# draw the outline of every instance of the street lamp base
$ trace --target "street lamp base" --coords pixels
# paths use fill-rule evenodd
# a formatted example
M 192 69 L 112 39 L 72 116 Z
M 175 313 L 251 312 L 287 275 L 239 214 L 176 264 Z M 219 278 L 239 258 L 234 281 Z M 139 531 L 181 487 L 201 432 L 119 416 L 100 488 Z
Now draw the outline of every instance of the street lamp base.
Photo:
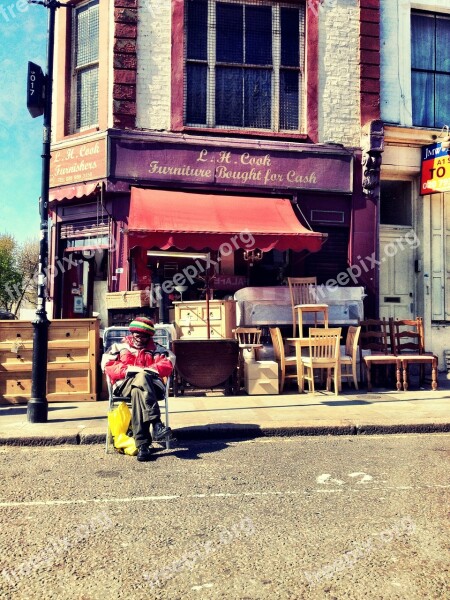
M 44 398 L 31 398 L 27 404 L 27 421 L 30 423 L 46 423 L 48 420 L 48 401 Z

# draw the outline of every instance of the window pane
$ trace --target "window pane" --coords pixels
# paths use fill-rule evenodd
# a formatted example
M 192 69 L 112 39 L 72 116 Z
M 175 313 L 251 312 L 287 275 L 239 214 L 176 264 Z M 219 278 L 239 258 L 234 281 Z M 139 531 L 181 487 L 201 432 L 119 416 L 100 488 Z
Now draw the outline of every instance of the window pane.
M 77 109 L 76 128 L 84 128 L 97 124 L 98 118 L 98 67 L 92 67 L 79 72 L 77 76 Z
M 299 130 L 299 75 L 298 71 L 282 70 L 280 72 L 280 129 L 285 130 Z
M 206 1 L 200 0 L 189 0 L 187 7 L 187 59 L 207 60 L 207 10 L 208 6 Z
M 76 55 L 75 64 L 77 68 L 87 64 L 98 61 L 99 51 L 99 18 L 98 3 L 85 5 L 76 11 L 76 46 L 75 51 Z
M 438 42 L 436 46 L 436 70 L 450 73 L 450 19 L 446 18 L 439 18 L 438 16 L 436 23 L 436 38 Z
M 432 73 L 412 72 L 412 97 L 413 119 L 413 125 L 418 126 L 427 126 L 434 127 L 434 76 Z
M 380 187 L 380 224 L 411 226 L 412 222 L 411 191 L 411 185 L 409 182 L 397 181 L 382 181 Z
M 243 6 L 235 4 L 217 3 L 216 8 L 216 59 L 218 62 L 243 63 Z
M 441 128 L 444 124 L 450 125 L 450 75 L 436 75 L 436 104 L 435 127 Z
M 189 64 L 186 71 L 187 81 L 186 117 L 187 123 L 200 124 L 206 124 L 207 88 L 207 65 Z
M 216 70 L 216 125 L 238 126 L 243 127 L 243 77 L 241 68 L 234 68 L 218 67 Z
M 245 12 L 245 64 L 252 64 L 268 65 L 272 64 L 272 11 L 271 7 L 251 6 L 247 6 Z
M 280 8 L 281 44 L 281 66 L 299 66 L 299 50 L 300 46 L 299 31 L 299 12 L 297 9 L 285 8 Z
M 412 69 L 422 69 L 435 70 L 435 21 L 433 16 L 428 16 L 412 14 L 411 19 L 411 45 Z
M 271 127 L 271 69 L 244 69 L 245 116 L 244 123 L 245 127 L 265 128 L 267 129 Z

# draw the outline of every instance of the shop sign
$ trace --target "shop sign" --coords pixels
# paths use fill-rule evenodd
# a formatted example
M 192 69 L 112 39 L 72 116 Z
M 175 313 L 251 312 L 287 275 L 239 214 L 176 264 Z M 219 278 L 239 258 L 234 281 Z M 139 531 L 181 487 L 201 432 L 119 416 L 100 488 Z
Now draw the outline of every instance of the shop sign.
M 139 142 L 114 138 L 111 142 L 111 177 L 117 179 L 129 179 L 142 182 L 172 182 L 214 184 L 229 187 L 233 186 L 254 188 L 319 190 L 352 193 L 352 155 L 328 151 L 314 152 L 305 150 L 294 152 L 228 148 L 156 142 L 157 143 Z
M 230 275 L 216 275 L 213 281 L 213 285 L 214 289 L 221 290 L 235 290 L 243 288 L 248 286 L 248 278 L 244 276 Z
M 421 166 L 421 185 L 420 194 L 423 195 L 450 191 L 450 160 L 449 149 L 442 147 L 441 143 L 436 143 L 422 147 Z
M 106 137 L 98 140 L 70 146 L 59 149 L 53 150 L 50 165 L 50 188 L 84 182 L 106 177 L 107 171 Z

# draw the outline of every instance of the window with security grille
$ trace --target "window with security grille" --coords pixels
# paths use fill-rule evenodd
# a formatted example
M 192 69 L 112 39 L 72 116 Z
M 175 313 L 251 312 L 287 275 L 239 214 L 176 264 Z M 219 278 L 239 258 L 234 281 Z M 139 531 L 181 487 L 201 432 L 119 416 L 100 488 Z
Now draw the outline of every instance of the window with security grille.
M 412 71 L 411 75 L 412 91 L 413 125 L 427 127 L 439 128 L 450 122 L 450 56 L 449 52 L 450 38 L 450 16 L 417 11 L 411 11 L 411 63 Z
M 304 52 L 305 8 L 303 3 L 290 4 L 282 2 L 257 0 L 244 2 L 236 0 L 185 0 L 185 111 L 184 120 L 186 125 L 225 128 L 251 128 L 275 131 L 300 131 L 302 126 L 302 111 Z
M 74 9 L 73 34 L 73 62 L 72 77 L 74 94 L 72 103 L 74 116 L 73 123 L 73 128 L 77 131 L 97 125 L 98 121 L 98 89 L 99 67 L 99 5 L 98 0 L 93 0 Z

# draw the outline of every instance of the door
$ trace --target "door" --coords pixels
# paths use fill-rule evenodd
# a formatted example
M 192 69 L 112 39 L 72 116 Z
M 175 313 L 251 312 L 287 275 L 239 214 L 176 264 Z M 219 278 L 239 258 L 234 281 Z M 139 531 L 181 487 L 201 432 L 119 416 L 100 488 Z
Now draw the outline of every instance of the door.
M 410 319 L 415 317 L 414 277 L 415 245 L 404 241 L 415 238 L 414 231 L 406 229 L 395 229 L 380 225 L 380 232 L 380 317 L 402 319 Z

